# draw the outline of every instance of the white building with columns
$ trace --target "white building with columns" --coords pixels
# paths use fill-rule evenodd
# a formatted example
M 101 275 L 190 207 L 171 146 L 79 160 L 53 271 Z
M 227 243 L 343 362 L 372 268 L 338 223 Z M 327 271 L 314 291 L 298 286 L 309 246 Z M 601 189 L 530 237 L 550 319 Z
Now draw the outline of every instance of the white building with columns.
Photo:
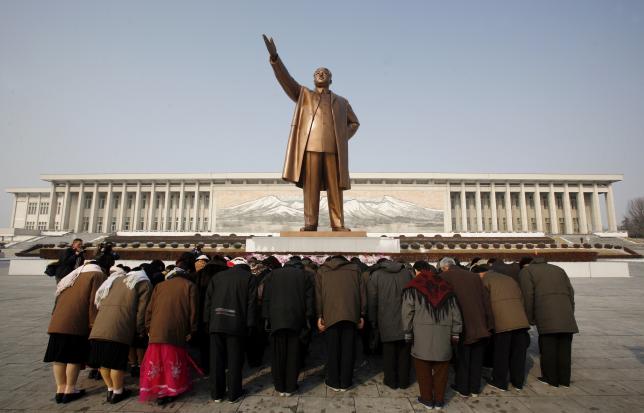
M 43 175 L 42 180 L 50 183 L 48 188 L 7 188 L 14 197 L 10 224 L 11 228 L 98 233 L 128 232 L 257 233 L 296 229 L 302 222 L 301 190 L 281 179 L 278 173 L 200 173 L 196 174 L 127 174 Z M 624 178 L 618 174 L 480 174 L 451 173 L 352 173 L 352 189 L 345 192 L 345 217 L 348 225 L 371 232 L 396 233 L 514 233 L 585 234 L 617 231 L 612 185 Z M 322 201 L 321 227 L 326 219 Z

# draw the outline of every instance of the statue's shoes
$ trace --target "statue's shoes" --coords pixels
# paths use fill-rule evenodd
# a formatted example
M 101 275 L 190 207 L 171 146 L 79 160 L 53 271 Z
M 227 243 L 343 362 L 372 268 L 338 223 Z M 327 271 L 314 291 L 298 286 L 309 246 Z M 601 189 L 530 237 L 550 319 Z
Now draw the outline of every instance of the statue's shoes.
M 317 226 L 313 226 L 307 225 L 301 228 L 300 229 L 301 232 L 308 231 L 317 231 Z
M 337 232 L 350 232 L 351 230 L 351 229 L 344 227 L 334 227 L 333 226 L 332 231 Z

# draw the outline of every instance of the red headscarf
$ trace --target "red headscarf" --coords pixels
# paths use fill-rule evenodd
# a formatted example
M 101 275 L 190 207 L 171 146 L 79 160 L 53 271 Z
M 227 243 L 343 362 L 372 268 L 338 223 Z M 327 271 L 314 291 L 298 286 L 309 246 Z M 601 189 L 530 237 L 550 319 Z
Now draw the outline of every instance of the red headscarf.
M 430 270 L 422 270 L 418 275 L 407 284 L 403 291 L 403 294 L 411 294 L 425 304 L 435 320 L 437 321 L 443 318 L 447 315 L 449 304 L 451 300 L 455 300 L 455 296 L 452 285 Z

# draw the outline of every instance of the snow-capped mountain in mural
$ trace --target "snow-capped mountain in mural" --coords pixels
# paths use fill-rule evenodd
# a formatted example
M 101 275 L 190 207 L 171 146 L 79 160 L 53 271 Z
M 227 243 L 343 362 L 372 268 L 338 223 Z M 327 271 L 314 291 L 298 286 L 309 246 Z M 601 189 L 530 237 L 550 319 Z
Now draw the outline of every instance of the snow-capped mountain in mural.
M 345 224 L 350 227 L 363 229 L 373 232 L 399 232 L 432 231 L 443 230 L 443 210 L 425 208 L 413 203 L 389 196 L 384 196 L 377 200 L 349 199 L 344 201 Z M 297 199 L 281 199 L 272 195 L 217 210 L 217 230 L 270 232 L 293 229 L 302 225 L 304 218 L 302 201 Z M 320 227 L 329 226 L 327 200 L 324 196 L 320 202 Z

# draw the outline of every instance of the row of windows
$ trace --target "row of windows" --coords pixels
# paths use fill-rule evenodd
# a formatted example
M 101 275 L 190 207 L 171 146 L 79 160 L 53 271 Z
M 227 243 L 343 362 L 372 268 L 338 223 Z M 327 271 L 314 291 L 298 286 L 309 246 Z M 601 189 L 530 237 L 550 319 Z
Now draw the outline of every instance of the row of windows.
M 195 199 L 194 195 L 184 195 L 184 207 L 190 209 L 194 208 Z M 126 209 L 132 209 L 135 204 L 135 194 L 129 193 L 126 199 Z M 180 201 L 179 195 L 170 195 L 169 199 L 171 208 L 178 208 Z M 84 194 L 84 209 L 91 209 L 93 196 L 92 194 Z M 105 207 L 106 201 L 106 195 L 100 195 L 98 198 L 98 209 L 102 211 Z M 210 201 L 208 194 L 199 196 L 199 205 L 208 206 Z M 143 209 L 147 207 L 149 195 L 143 194 L 140 200 L 140 208 Z M 113 203 L 112 208 L 117 210 L 120 206 L 120 195 L 115 195 L 113 198 Z M 156 195 L 156 208 L 159 209 L 163 207 L 163 195 Z M 58 209 L 60 214 L 61 203 L 59 203 Z
M 47 222 L 45 221 L 41 221 L 37 222 L 33 221 L 27 221 L 25 225 L 25 229 L 32 230 L 36 229 L 41 230 L 46 230 L 47 228 Z

